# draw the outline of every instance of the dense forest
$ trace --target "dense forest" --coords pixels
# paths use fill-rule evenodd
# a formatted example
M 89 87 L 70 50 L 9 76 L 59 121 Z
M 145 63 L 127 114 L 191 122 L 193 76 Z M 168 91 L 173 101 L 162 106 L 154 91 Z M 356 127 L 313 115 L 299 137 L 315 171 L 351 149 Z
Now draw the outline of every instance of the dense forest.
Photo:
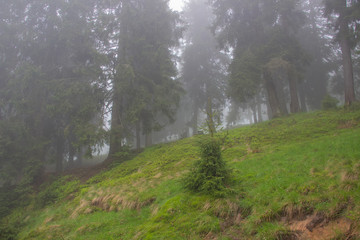
M 214 134 L 219 130 L 280 117 L 290 114 L 344 105 L 348 108 L 355 103 L 360 91 L 360 49 L 359 45 L 360 1 L 354 0 L 188 0 L 181 12 L 171 10 L 168 0 L 0 0 L 0 183 L 3 191 L 14 190 L 16 196 L 33 184 L 43 181 L 43 177 L 49 170 L 58 173 L 83 166 L 92 156 L 102 154 L 109 148 L 109 158 L 159 143 L 187 137 L 198 134 Z

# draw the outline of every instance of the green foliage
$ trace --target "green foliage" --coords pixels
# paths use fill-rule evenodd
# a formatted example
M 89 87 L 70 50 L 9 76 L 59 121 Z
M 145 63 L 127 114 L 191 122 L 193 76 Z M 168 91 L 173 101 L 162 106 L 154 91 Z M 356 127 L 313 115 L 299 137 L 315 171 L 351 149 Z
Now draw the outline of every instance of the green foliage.
M 241 103 L 246 102 L 252 99 L 258 93 L 261 86 L 262 81 L 261 74 L 261 62 L 257 58 L 255 54 L 249 49 L 240 56 L 236 56 L 230 66 L 231 75 L 229 80 L 228 93 L 230 97 L 236 101 Z
M 25 5 L 23 1 L 4 2 L 0 11 L 1 19 L 7 19 L 0 25 L 1 31 L 7 29 L 9 34 L 0 36 L 0 49 L 7 50 L 3 46 L 4 42 L 12 42 L 11 47 L 19 50 L 16 54 L 5 51 L 1 58 L 1 67 L 3 59 L 7 59 L 6 68 L 0 67 L 1 76 L 0 83 L 0 120 L 1 144 L 6 143 L 0 148 L 1 177 L 7 180 L 20 179 L 27 183 L 34 182 L 32 178 L 40 172 L 42 167 L 46 162 L 54 159 L 53 155 L 57 156 L 59 171 L 63 160 L 60 156 L 73 155 L 85 146 L 93 146 L 102 142 L 105 134 L 102 128 L 102 120 L 100 116 L 104 101 L 104 90 L 101 66 L 104 64 L 104 59 L 96 49 L 95 43 L 98 44 L 90 28 L 94 27 L 88 20 L 93 10 L 92 5 L 95 2 L 82 0 L 74 2 L 55 0 L 50 2 L 42 1 L 28 1 Z M 32 28 L 31 34 L 24 37 L 18 37 L 24 32 Z M 17 17 L 7 12 L 17 12 Z
M 19 228 L 18 226 L 0 225 L 0 239 L 5 240 L 15 240 L 18 232 L 19 232 Z
M 0 219 L 4 217 L 11 212 L 11 210 L 18 205 L 18 202 L 17 201 L 20 195 L 18 192 L 13 189 L 13 187 L 9 186 L 8 187 L 4 187 L 0 188 Z
M 322 109 L 325 110 L 332 110 L 337 109 L 337 105 L 339 102 L 337 99 L 327 94 L 322 101 Z
M 38 194 L 37 198 L 36 203 L 38 207 L 44 207 L 48 205 L 64 199 L 65 198 L 70 194 L 75 192 L 79 190 L 79 180 L 73 179 L 73 178 L 69 176 L 65 176 L 65 177 L 60 178 L 49 184 L 46 184 L 40 188 L 44 189 Z
M 222 158 L 221 153 L 221 146 L 219 140 L 211 137 L 203 139 L 200 145 L 201 159 L 195 162 L 193 169 L 190 172 L 184 179 L 184 183 L 186 188 L 194 192 L 199 192 L 208 194 L 213 195 L 219 197 L 224 196 L 227 191 L 227 189 L 225 185 L 229 183 L 230 179 L 230 172 Z
M 183 92 L 179 82 L 175 79 L 176 73 L 176 68 L 172 61 L 172 54 L 170 49 L 177 44 L 179 37 L 179 19 L 178 15 L 169 10 L 167 3 L 161 0 L 157 0 L 145 1 L 141 0 L 134 4 L 127 2 L 118 5 L 119 9 L 115 11 L 106 11 L 112 14 L 115 13 L 113 17 L 116 22 L 120 27 L 120 32 L 127 32 L 130 34 L 125 34 L 115 35 L 114 42 L 119 42 L 116 54 L 110 51 L 110 55 L 118 55 L 114 60 L 117 65 L 116 73 L 114 77 L 113 85 L 112 130 L 111 128 L 110 152 L 113 153 L 120 151 L 121 141 L 126 138 L 128 140 L 133 137 L 133 130 L 137 124 L 137 131 L 141 131 L 146 134 L 159 130 L 169 123 L 174 122 L 175 115 L 180 101 L 180 96 Z

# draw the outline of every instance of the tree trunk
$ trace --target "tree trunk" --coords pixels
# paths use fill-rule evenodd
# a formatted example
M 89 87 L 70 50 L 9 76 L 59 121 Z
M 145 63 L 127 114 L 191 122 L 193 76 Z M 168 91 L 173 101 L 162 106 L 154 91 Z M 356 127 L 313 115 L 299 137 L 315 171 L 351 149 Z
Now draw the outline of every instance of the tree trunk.
M 273 118 L 280 117 L 281 115 L 280 106 L 276 91 L 276 88 L 274 84 L 272 79 L 271 74 L 268 70 L 265 70 L 264 73 L 265 85 L 268 95 L 268 101 L 271 111 L 271 117 Z
M 348 35 L 349 33 L 349 28 L 347 20 L 342 16 L 340 14 L 340 44 L 342 55 L 343 62 L 344 76 L 345 98 L 345 105 L 348 106 L 352 104 L 355 100 L 354 82 L 353 71 L 352 59 L 351 52 L 350 44 Z
M 288 115 L 287 100 L 285 94 L 284 87 L 284 83 L 283 85 L 282 80 L 280 77 L 274 81 L 274 78 L 272 78 L 274 86 L 275 86 L 275 91 L 279 104 L 280 111 L 280 115 L 283 116 Z M 281 84 L 280 82 L 281 80 Z
M 259 95 L 257 95 L 256 99 L 257 97 L 257 100 L 256 105 L 258 117 L 258 122 L 263 122 L 262 112 L 261 105 L 262 105 L 261 96 Z
M 269 121 L 271 119 L 273 119 L 273 116 L 270 104 L 269 105 L 269 101 L 266 101 L 267 113 Z
M 198 133 L 198 100 L 195 100 L 193 112 L 193 135 L 197 135 Z
M 145 140 L 145 147 L 149 147 L 152 146 L 152 134 L 153 133 L 150 132 L 146 133 Z
M 300 103 L 300 107 L 302 112 L 307 112 L 306 99 L 305 95 L 305 91 L 304 86 L 305 88 L 305 83 L 303 82 L 301 82 L 299 86 L 299 93 Z
M 291 102 L 290 103 L 290 112 L 293 113 L 298 113 L 300 110 L 300 106 L 298 97 L 297 82 L 296 72 L 293 66 L 291 66 L 289 71 L 288 72 L 289 85 Z
M 207 104 L 207 112 L 206 110 L 207 116 L 207 123 L 209 132 L 211 136 L 212 138 L 216 132 L 216 128 L 214 120 L 214 114 L 213 110 L 211 97 L 208 97 Z
M 251 110 L 253 114 L 253 119 L 255 124 L 258 123 L 257 111 L 256 108 L 256 103 L 255 103 L 251 106 Z
M 57 140 L 56 149 L 56 171 L 57 173 L 61 173 L 63 170 L 63 159 L 64 147 L 64 143 L 62 139 L 58 138 Z
M 83 148 L 82 146 L 77 153 L 77 158 L 76 165 L 80 167 L 82 166 L 83 162 L 83 157 L 84 153 Z
M 74 166 L 74 160 L 75 150 L 71 143 L 69 143 L 69 160 L 68 158 L 69 163 L 69 167 L 71 170 Z
M 111 123 L 110 140 L 110 144 L 109 155 L 112 155 L 120 151 L 122 146 L 121 147 L 122 135 L 121 126 L 120 105 L 120 99 L 117 92 L 116 83 L 114 83 L 114 90 L 113 103 L 112 110 Z
M 258 101 L 256 105 L 257 110 L 258 114 L 258 121 L 260 122 L 264 121 L 263 117 L 262 116 L 261 104 L 260 97 L 258 97 Z
M 141 147 L 141 132 L 140 121 L 137 121 L 136 126 L 136 147 L 137 151 L 140 151 Z
M 126 102 L 124 102 L 120 93 L 120 83 L 128 79 L 123 79 L 122 72 L 117 69 L 113 82 L 113 101 L 111 121 L 110 144 L 109 155 L 111 155 L 121 151 L 122 146 L 123 132 L 123 126 L 121 120 L 122 106 L 126 106 Z M 124 1 L 122 10 L 124 13 L 120 14 L 121 19 L 120 30 L 123 34 L 120 35 L 119 43 L 118 48 L 118 64 L 117 68 L 121 65 L 120 69 L 122 69 L 123 65 L 128 63 L 127 58 L 127 40 L 128 26 L 129 22 L 127 21 L 126 14 L 130 11 L 130 7 L 128 1 Z

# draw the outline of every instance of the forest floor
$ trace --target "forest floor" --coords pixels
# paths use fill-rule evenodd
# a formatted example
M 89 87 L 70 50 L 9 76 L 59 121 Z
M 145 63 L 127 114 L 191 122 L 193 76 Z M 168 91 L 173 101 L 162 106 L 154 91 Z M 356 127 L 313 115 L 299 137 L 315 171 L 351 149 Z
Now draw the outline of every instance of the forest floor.
M 13 226 L 18 226 L 11 232 L 14 239 L 87 239 L 216 239 L 220 240 L 251 239 L 360 239 L 360 110 L 343 110 L 302 113 L 220 133 L 216 136 L 222 141 L 222 156 L 228 166 L 232 171 L 232 182 L 228 187 L 229 193 L 222 198 L 196 193 L 192 193 L 184 189 L 182 179 L 199 157 L 198 143 L 207 136 L 197 136 L 166 144 L 161 144 L 145 149 L 142 153 L 131 155 L 119 156 L 104 164 L 84 169 L 79 169 L 40 187 L 40 192 L 29 196 L 32 200 L 29 205 L 16 209 L 6 218 L 2 220 L 1 229 L 9 229 Z

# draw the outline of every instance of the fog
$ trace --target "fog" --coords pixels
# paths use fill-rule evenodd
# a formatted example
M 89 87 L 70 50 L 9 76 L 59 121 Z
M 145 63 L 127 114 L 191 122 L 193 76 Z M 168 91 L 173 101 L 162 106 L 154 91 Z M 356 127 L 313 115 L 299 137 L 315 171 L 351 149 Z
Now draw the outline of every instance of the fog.
M 19 183 L 25 179 L 32 181 L 49 169 L 58 173 L 98 163 L 105 158 L 109 159 L 127 154 L 161 142 L 173 141 L 199 134 L 213 135 L 224 130 L 288 115 L 321 109 L 329 102 L 348 106 L 355 102 L 360 91 L 359 78 L 359 48 L 358 43 L 359 5 L 357 1 L 346 1 L 345 5 L 331 5 L 329 1 L 281 0 L 191 0 L 187 1 L 139 0 L 105 2 L 94 0 L 67 1 L 63 0 L 45 1 L 28 0 L 3 1 L 0 11 L 0 166 L 2 183 Z M 94 155 L 102 160 L 93 160 Z

